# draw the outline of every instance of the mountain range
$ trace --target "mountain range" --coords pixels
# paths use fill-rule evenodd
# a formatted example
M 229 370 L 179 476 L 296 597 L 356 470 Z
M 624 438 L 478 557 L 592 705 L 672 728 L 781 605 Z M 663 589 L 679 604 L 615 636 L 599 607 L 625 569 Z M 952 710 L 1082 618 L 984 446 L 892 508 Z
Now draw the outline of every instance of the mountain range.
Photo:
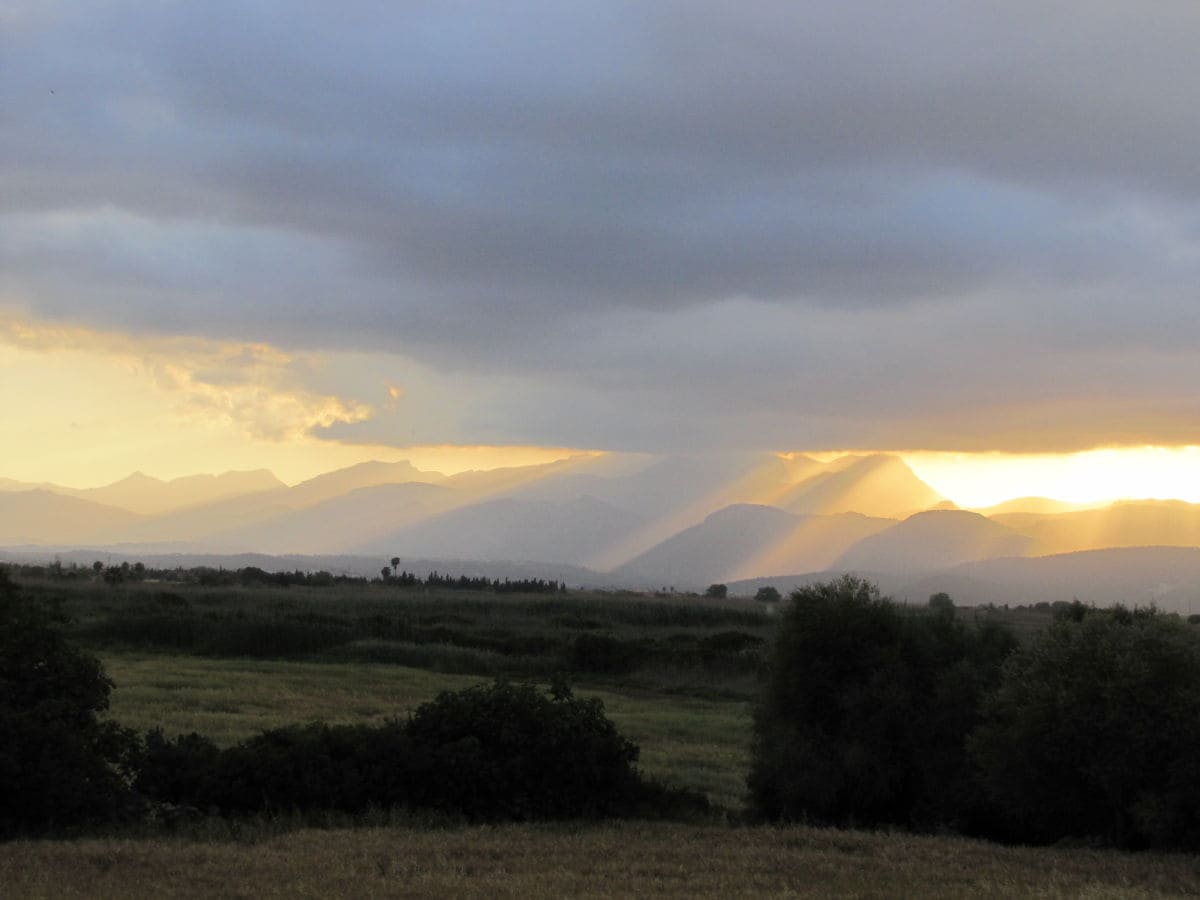
M 799 583 L 818 574 L 851 571 L 870 575 L 907 596 L 933 585 L 992 602 L 1003 596 L 1061 596 L 1063 577 L 1111 594 L 1103 585 L 1120 585 L 1126 596 L 1169 598 L 1176 605 L 1188 603 L 1200 580 L 1191 578 L 1188 553 L 1145 556 L 1153 548 L 1200 551 L 1200 505 L 1171 501 L 1125 501 L 1090 509 L 1043 498 L 1021 498 L 984 510 L 958 510 L 894 455 L 848 455 L 825 461 L 799 455 L 743 454 L 658 457 L 611 454 L 579 456 L 547 464 L 444 475 L 418 469 L 407 462 L 368 462 L 323 474 L 290 487 L 265 470 L 160 480 L 138 473 L 104 487 L 81 489 L 0 479 L 0 545 L 10 555 L 67 553 L 77 549 L 125 556 L 269 553 L 280 558 L 343 558 L 346 570 L 377 574 L 382 560 L 437 561 L 445 569 L 470 569 L 483 564 L 569 572 L 591 586 L 694 590 L 720 581 L 748 587 L 769 581 Z M 1122 548 L 1128 549 L 1134 580 L 1097 576 Z M 1153 582 L 1155 562 L 1165 567 Z

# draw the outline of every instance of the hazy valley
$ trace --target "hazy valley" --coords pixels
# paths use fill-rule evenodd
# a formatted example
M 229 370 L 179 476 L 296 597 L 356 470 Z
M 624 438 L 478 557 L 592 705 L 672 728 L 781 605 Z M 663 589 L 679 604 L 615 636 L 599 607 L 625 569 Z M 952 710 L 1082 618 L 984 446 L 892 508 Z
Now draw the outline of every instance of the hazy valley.
M 960 510 L 919 479 L 900 458 L 883 454 L 843 456 L 829 461 L 764 454 L 655 457 L 617 455 L 577 457 L 549 464 L 444 475 L 400 463 L 362 463 L 289 486 L 264 469 L 161 481 L 140 473 L 92 490 L 0 479 L 0 544 L 8 558 L 74 561 L 140 559 L 160 565 L 249 564 L 375 575 L 394 556 L 406 567 L 498 576 L 557 578 L 576 586 L 691 591 L 721 582 L 743 592 L 768 583 L 785 590 L 831 573 L 850 571 L 870 576 L 899 598 L 917 601 L 944 589 L 966 604 L 1041 602 L 1081 597 L 1101 604 L 1123 600 L 1191 612 L 1200 596 L 1200 505 L 1178 501 L 1130 500 L 1090 509 L 1033 496 L 981 510 Z

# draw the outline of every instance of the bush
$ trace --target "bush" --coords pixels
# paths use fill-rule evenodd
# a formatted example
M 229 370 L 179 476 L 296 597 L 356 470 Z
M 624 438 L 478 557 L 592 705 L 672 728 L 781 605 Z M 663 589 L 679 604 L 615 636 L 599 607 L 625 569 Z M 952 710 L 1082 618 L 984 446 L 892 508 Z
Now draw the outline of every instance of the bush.
M 154 801 L 231 813 L 302 813 L 320 810 L 360 813 L 372 807 L 391 808 L 408 803 L 412 748 L 399 723 L 382 726 L 331 726 L 318 723 L 270 730 L 226 750 L 219 750 L 211 741 L 194 733 L 167 740 L 159 730 L 147 734 L 135 788 Z
M 96 717 L 107 707 L 112 685 L 97 660 L 70 646 L 56 626 L 62 622 L 43 607 L 22 599 L 5 569 L 0 568 L 0 835 L 42 832 L 54 828 L 110 821 L 131 810 L 132 798 L 124 775 L 135 740 L 129 732 Z
M 222 753 L 211 740 L 195 733 L 179 736 L 173 740 L 165 737 L 160 728 L 146 734 L 138 758 L 134 788 L 145 797 L 161 802 L 201 807 L 220 806 L 218 765 Z
M 405 805 L 409 799 L 412 762 L 411 745 L 399 723 L 382 726 L 332 726 L 319 723 L 271 730 L 223 752 L 217 768 L 219 792 L 210 803 L 228 812 L 283 812 L 325 810 L 359 813 L 373 807 L 388 808 Z
M 765 586 L 759 588 L 756 593 L 754 599 L 757 601 L 770 604 L 780 602 L 782 598 L 779 590 L 773 586 Z
M 1001 661 L 1016 643 L 1010 634 L 996 627 L 968 630 L 949 613 L 903 610 L 867 582 L 849 576 L 797 590 L 782 617 L 763 696 L 756 710 L 749 782 L 752 813 L 770 820 L 803 820 L 847 826 L 889 824 L 974 828 L 986 811 L 977 808 L 965 738 L 976 723 L 980 696 L 998 681 Z
M 618 734 L 598 699 L 577 699 L 561 685 L 548 696 L 533 686 L 498 682 L 443 694 L 419 708 L 406 727 L 426 769 L 418 780 L 417 805 L 462 813 L 476 819 L 520 819 L 589 817 L 615 814 L 637 802 L 641 785 L 635 766 L 639 748 Z
M 518 820 L 589 817 L 623 814 L 691 815 L 708 809 L 704 796 L 642 782 L 634 765 L 639 749 L 617 733 L 598 700 L 578 700 L 563 686 L 548 695 L 532 686 L 498 682 L 444 694 L 420 707 L 410 720 L 376 727 L 311 725 L 272 730 L 223 751 L 195 734 L 167 740 L 158 731 L 147 734 L 136 786 L 149 800 L 234 814 L 330 811 L 361 813 L 373 808 L 412 807 L 480 820 Z
M 1052 841 L 1065 837 L 1099 836 L 1125 846 L 1200 846 L 1200 636 L 1177 617 L 1150 610 L 1092 610 L 1075 603 L 1062 611 L 1054 623 L 1006 663 L 1002 682 L 985 706 L 986 718 L 971 738 L 970 747 L 983 772 L 986 786 L 1006 814 L 1011 831 L 1025 840 Z

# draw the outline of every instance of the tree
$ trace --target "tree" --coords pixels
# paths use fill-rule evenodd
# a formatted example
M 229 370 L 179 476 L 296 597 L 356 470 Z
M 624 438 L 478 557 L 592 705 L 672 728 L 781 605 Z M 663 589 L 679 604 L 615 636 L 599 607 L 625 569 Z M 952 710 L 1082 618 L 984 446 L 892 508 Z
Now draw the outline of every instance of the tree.
M 764 603 L 777 603 L 781 601 L 781 595 L 778 589 L 772 586 L 765 586 L 758 589 L 755 595 L 755 600 Z
M 400 557 L 392 557 L 390 561 L 393 574 L 394 575 L 396 574 L 400 560 Z
M 955 608 L 952 598 L 948 593 L 942 592 L 938 592 L 930 596 L 928 600 L 928 608 L 935 611 L 943 613 L 948 612 L 952 614 Z
M 950 617 L 900 607 L 867 582 L 847 575 L 841 579 L 796 590 L 782 616 L 763 694 L 755 712 L 749 785 L 752 810 L 762 818 L 847 825 L 895 824 L 924 827 L 953 826 L 970 830 L 983 811 L 975 810 L 971 765 L 963 744 L 975 723 L 981 695 L 998 682 L 1001 661 L 1016 643 L 1010 634 L 993 626 L 970 630 Z
M 611 814 L 626 809 L 644 790 L 636 766 L 638 747 L 620 735 L 605 714 L 601 700 L 575 698 L 564 682 L 552 686 L 549 696 L 534 686 L 498 682 L 445 693 L 416 709 L 405 731 L 418 752 L 424 752 L 425 775 L 417 780 L 416 804 L 461 812 L 473 818 L 500 819 L 570 818 Z
M 725 599 L 729 590 L 725 584 L 716 583 L 711 585 L 706 589 L 705 596 L 710 598 Z
M 112 685 L 96 659 L 70 646 L 56 626 L 60 620 L 40 605 L 22 598 L 6 570 L 0 567 L 0 834 L 44 831 L 49 828 L 108 821 L 127 810 L 132 801 L 126 779 L 134 739 L 131 733 L 110 722 L 101 722 L 97 715 L 106 709 Z
M 1102 836 L 1117 844 L 1200 847 L 1200 635 L 1177 617 L 1152 610 L 1093 610 L 1076 602 L 1006 664 L 1002 681 L 985 705 L 985 718 L 970 739 L 970 749 L 981 768 L 985 785 L 1002 808 L 1015 835 L 1026 840 L 1054 841 L 1067 836 Z

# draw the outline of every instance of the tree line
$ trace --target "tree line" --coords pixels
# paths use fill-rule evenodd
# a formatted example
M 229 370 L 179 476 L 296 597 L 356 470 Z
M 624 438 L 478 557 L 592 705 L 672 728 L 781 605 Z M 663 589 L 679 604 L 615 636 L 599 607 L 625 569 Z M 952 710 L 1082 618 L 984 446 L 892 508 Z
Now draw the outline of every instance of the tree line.
M 753 814 L 763 819 L 871 827 L 892 825 L 1035 843 L 1094 838 L 1120 847 L 1200 847 L 1200 630 L 1179 617 L 1150 609 L 1094 609 L 1076 601 L 1060 609 L 1052 623 L 1021 646 L 1007 629 L 993 623 L 969 627 L 956 618 L 950 597 L 935 594 L 928 610 L 913 611 L 882 597 L 872 584 L 850 577 L 797 590 L 783 615 L 761 701 L 756 709 L 749 789 Z
M 503 593 L 567 593 L 566 582 L 537 578 L 515 579 L 492 579 L 486 576 L 450 575 L 432 571 L 424 578 L 404 570 L 396 572 L 394 568 L 385 567 L 380 571 L 383 582 L 405 588 L 437 588 L 449 590 L 476 591 Z
M 56 561 L 49 564 L 11 565 L 12 571 L 21 576 L 41 579 L 75 581 L 102 581 L 110 586 L 127 583 L 160 582 L 217 587 L 246 586 L 307 587 L 365 586 L 372 581 L 364 576 L 332 573 L 326 570 L 309 571 L 295 570 L 268 571 L 256 566 L 233 568 L 202 566 L 152 567 L 140 561 L 108 564 L 98 560 L 89 565 L 66 564 Z M 567 593 L 566 582 L 542 578 L 504 579 L 481 576 L 454 575 L 432 571 L 424 577 L 398 568 L 399 558 L 395 558 L 391 566 L 384 566 L 377 582 L 402 587 L 418 587 L 457 590 L 491 591 L 497 593 Z

